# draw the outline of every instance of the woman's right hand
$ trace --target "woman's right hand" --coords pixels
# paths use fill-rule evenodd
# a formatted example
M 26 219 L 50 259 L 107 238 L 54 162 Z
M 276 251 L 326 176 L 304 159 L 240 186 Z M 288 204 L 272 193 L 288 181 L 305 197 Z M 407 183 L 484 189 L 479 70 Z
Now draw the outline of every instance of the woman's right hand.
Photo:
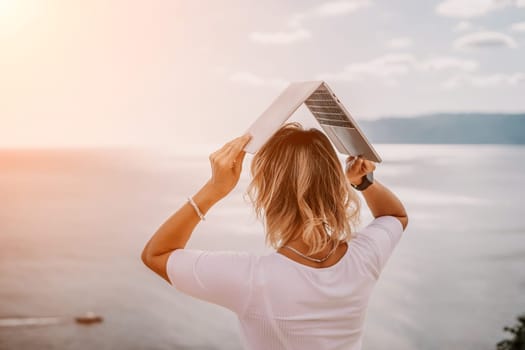
M 346 160 L 346 166 L 345 173 L 350 183 L 357 186 L 362 182 L 362 177 L 368 173 L 373 172 L 376 167 L 374 162 L 365 159 L 360 156 L 357 157 L 353 156 L 349 156 Z

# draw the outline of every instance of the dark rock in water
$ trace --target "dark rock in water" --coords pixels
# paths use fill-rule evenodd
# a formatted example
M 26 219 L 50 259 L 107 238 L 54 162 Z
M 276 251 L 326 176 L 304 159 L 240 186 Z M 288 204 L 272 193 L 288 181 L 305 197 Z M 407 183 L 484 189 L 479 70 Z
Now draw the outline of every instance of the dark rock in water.
M 519 324 L 512 327 L 504 327 L 504 331 L 511 333 L 513 337 L 511 339 L 507 339 L 500 341 L 497 345 L 497 350 L 525 350 L 525 314 L 518 316 Z
M 83 315 L 75 317 L 75 321 L 80 324 L 86 324 L 86 325 L 90 324 L 99 323 L 103 322 L 103 318 L 100 316 L 92 312 L 87 312 Z

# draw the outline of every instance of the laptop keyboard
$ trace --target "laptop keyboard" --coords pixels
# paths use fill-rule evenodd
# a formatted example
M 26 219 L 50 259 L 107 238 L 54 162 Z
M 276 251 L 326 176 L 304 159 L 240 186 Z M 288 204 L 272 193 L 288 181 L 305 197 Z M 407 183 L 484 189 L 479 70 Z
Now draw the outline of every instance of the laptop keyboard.
M 318 121 L 321 124 L 353 128 L 353 126 L 341 108 L 337 103 L 332 95 L 327 90 L 320 86 L 305 102 L 305 104 L 310 111 Z

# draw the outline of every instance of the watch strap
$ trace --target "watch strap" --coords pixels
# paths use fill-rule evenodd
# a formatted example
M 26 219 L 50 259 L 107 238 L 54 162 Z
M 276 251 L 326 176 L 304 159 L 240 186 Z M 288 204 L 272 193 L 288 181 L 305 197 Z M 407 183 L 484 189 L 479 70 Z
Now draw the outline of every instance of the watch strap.
M 373 174 L 371 173 L 364 175 L 360 184 L 358 185 L 351 184 L 351 186 L 355 189 L 359 191 L 362 191 L 369 187 L 369 186 L 373 184 Z

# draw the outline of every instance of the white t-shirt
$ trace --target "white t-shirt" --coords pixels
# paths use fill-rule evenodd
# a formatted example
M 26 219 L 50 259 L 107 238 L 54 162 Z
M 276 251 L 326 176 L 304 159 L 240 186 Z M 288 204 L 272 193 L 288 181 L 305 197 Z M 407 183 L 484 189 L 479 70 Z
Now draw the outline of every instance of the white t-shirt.
M 167 262 L 167 274 L 173 286 L 179 291 L 197 298 L 226 307 L 236 313 L 238 317 L 244 348 L 252 350 L 300 349 L 305 350 L 333 349 L 356 350 L 361 349 L 364 322 L 369 298 L 384 266 L 401 237 L 403 230 L 399 220 L 391 216 L 383 216 L 375 219 L 366 227 L 355 234 L 349 242 L 345 255 L 334 265 L 324 268 L 314 268 L 296 262 L 277 252 L 261 256 L 245 252 L 211 251 L 188 249 L 178 249 L 172 252 Z

